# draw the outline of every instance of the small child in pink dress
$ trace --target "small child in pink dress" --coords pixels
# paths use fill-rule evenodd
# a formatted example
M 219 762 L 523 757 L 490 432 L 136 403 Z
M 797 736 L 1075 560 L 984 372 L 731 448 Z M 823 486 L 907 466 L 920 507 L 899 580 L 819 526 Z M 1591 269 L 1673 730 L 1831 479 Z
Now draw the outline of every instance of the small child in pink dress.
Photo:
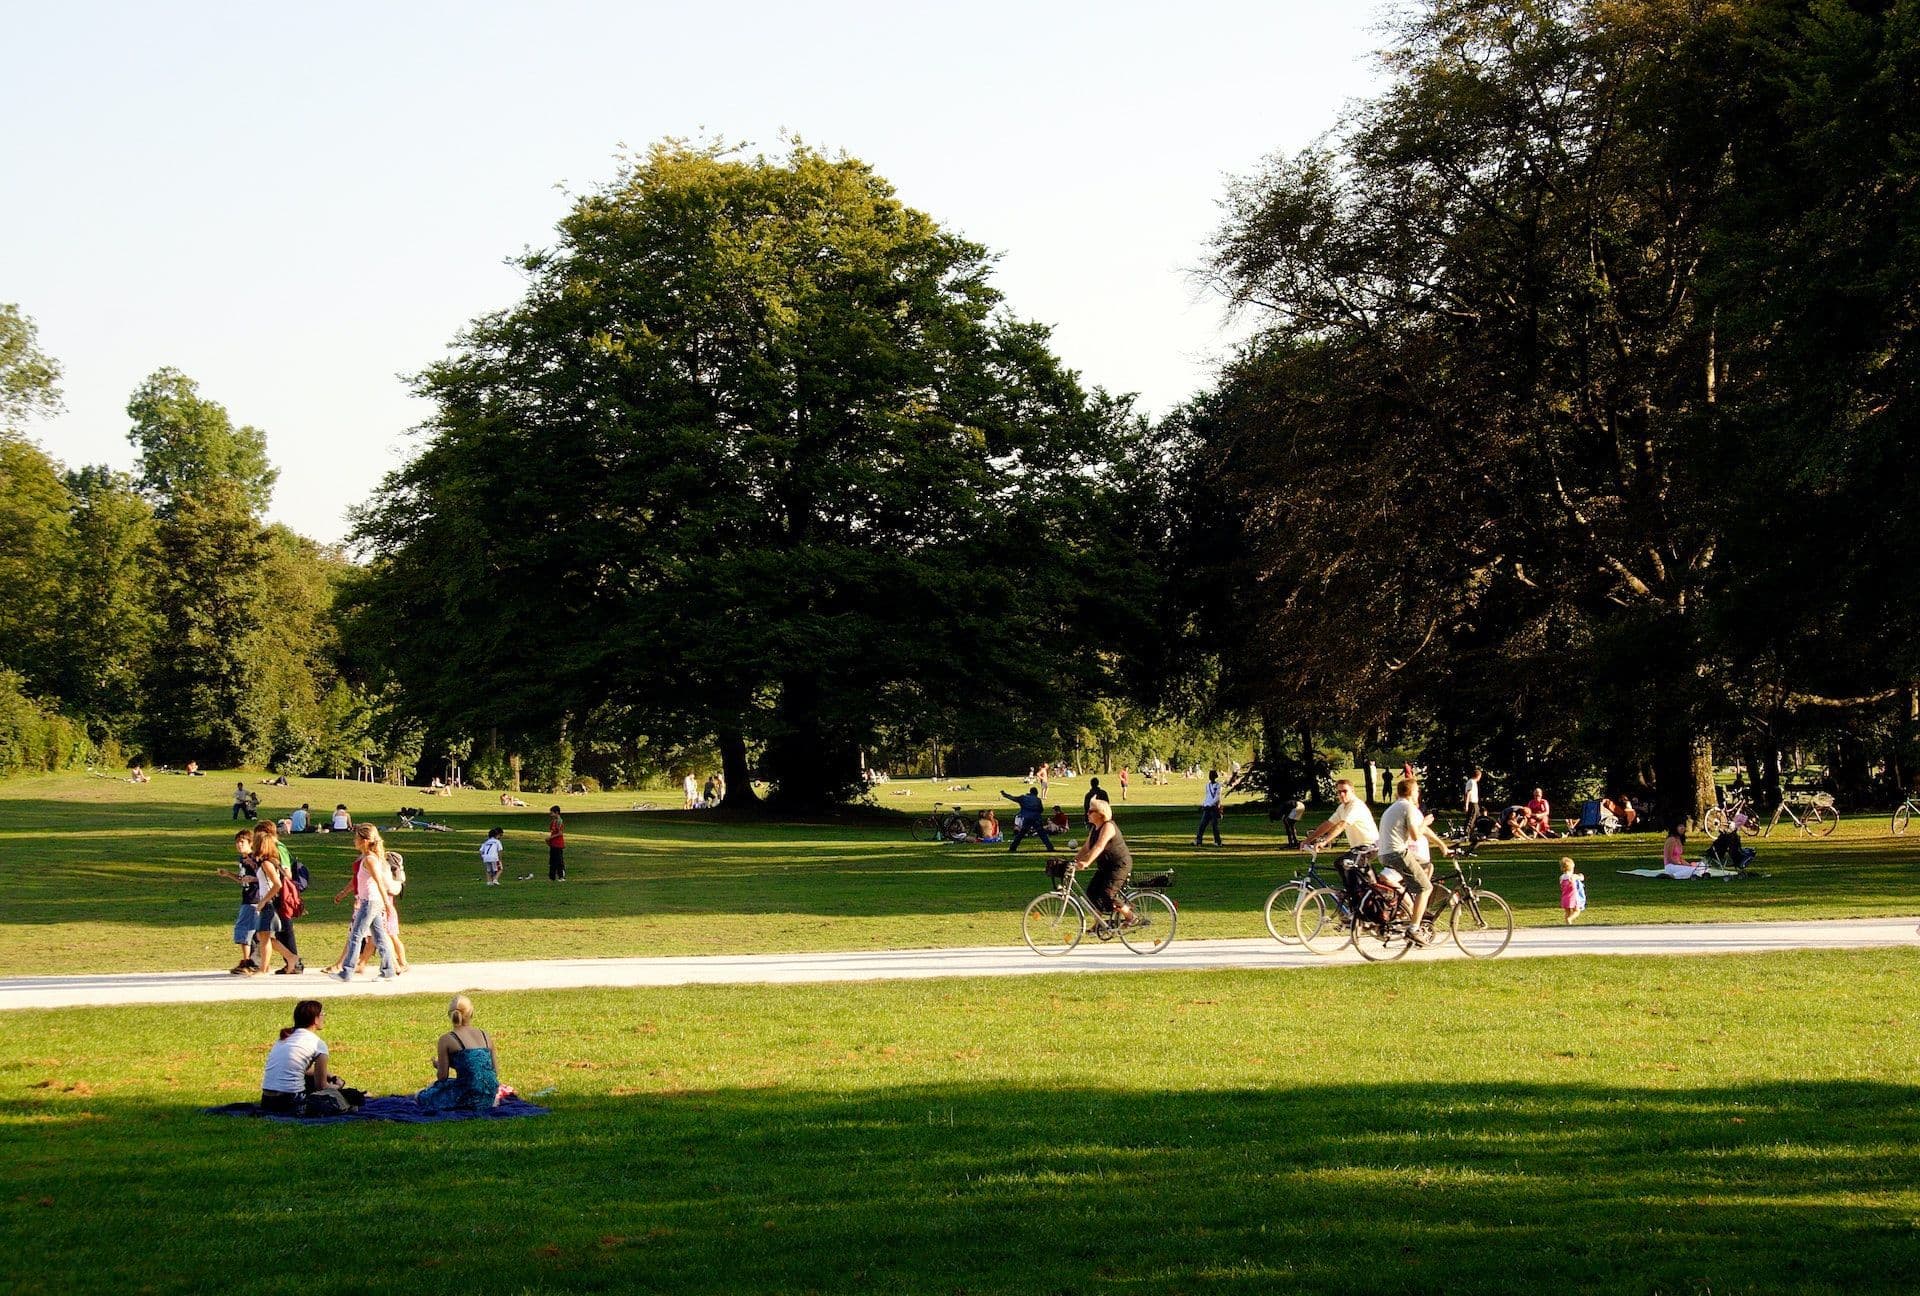
M 1587 900 L 1584 875 L 1575 871 L 1575 862 L 1569 857 L 1563 857 L 1560 862 L 1562 871 L 1560 880 L 1561 900 L 1565 924 L 1571 925 L 1587 905 Z

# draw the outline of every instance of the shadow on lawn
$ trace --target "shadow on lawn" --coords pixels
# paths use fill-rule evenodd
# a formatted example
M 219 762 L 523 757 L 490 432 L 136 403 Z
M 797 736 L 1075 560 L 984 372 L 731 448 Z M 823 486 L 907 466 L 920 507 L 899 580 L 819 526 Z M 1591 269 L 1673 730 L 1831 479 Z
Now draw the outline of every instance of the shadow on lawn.
M 202 1117 L 179 1108 L 89 1099 L 3 1105 L 6 1116 L 84 1108 L 90 1120 L 46 1125 L 43 1138 L 0 1157 L 0 1216 L 29 1291 L 149 1285 L 180 1290 L 221 1284 L 258 1244 L 262 1189 L 234 1184 L 242 1165 L 271 1166 L 274 1184 L 297 1187 L 301 1226 L 276 1235 L 274 1264 L 248 1280 L 269 1289 L 361 1287 L 371 1246 L 380 1271 L 422 1291 L 555 1286 L 659 1291 L 1655 1291 L 1904 1290 L 1920 1262 L 1913 1184 L 1920 1167 L 1920 1094 L 1910 1087 L 1832 1082 L 1674 1091 L 1585 1085 L 1328 1085 L 1304 1089 L 1129 1092 L 939 1085 L 842 1094 L 781 1088 L 555 1098 L 555 1116 L 490 1126 L 294 1128 Z

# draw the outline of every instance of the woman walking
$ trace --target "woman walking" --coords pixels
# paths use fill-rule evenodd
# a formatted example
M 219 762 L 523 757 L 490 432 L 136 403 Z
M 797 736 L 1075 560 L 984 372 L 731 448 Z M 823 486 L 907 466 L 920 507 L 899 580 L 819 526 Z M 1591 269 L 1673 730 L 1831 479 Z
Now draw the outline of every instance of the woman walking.
M 386 849 L 377 827 L 364 822 L 354 829 L 356 847 L 360 850 L 349 885 L 335 896 L 336 902 L 353 893 L 355 904 L 348 936 L 336 975 L 341 981 L 351 981 L 361 940 L 370 933 L 381 958 L 381 980 L 397 977 L 386 916 L 391 904 L 391 888 L 386 860 Z

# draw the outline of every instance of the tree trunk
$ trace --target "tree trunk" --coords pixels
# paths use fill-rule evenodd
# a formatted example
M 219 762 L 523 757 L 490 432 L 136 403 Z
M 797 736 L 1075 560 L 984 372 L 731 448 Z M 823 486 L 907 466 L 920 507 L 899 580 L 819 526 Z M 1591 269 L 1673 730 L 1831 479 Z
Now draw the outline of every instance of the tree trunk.
M 1770 734 L 1762 751 L 1762 764 L 1759 774 L 1761 803 L 1770 806 L 1778 803 L 1782 795 L 1782 784 L 1780 754 Z
M 752 775 L 747 758 L 747 749 L 744 736 L 737 731 L 724 731 L 717 736 L 722 763 L 722 771 L 726 792 L 721 805 L 721 809 L 750 811 L 759 809 L 760 801 L 752 786 Z
M 1670 827 L 1678 824 L 1693 825 L 1699 823 L 1707 810 L 1718 801 L 1713 776 L 1712 748 L 1710 740 L 1700 736 L 1680 735 L 1668 738 L 1655 753 L 1655 792 L 1660 827 Z

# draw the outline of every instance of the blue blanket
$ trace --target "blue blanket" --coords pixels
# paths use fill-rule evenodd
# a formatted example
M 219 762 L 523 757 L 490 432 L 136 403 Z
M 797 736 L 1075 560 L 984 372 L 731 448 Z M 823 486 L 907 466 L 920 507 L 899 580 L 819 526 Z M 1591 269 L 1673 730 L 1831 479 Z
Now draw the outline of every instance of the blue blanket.
M 376 1120 L 408 1124 L 422 1124 L 479 1119 L 499 1119 L 550 1114 L 550 1109 L 518 1099 L 510 1099 L 486 1111 L 427 1111 L 421 1108 L 413 1095 L 370 1097 L 360 1109 L 348 1113 L 314 1117 L 264 1112 L 257 1103 L 245 1102 L 233 1103 L 203 1109 L 209 1115 L 257 1117 L 278 1122 L 317 1125 Z

